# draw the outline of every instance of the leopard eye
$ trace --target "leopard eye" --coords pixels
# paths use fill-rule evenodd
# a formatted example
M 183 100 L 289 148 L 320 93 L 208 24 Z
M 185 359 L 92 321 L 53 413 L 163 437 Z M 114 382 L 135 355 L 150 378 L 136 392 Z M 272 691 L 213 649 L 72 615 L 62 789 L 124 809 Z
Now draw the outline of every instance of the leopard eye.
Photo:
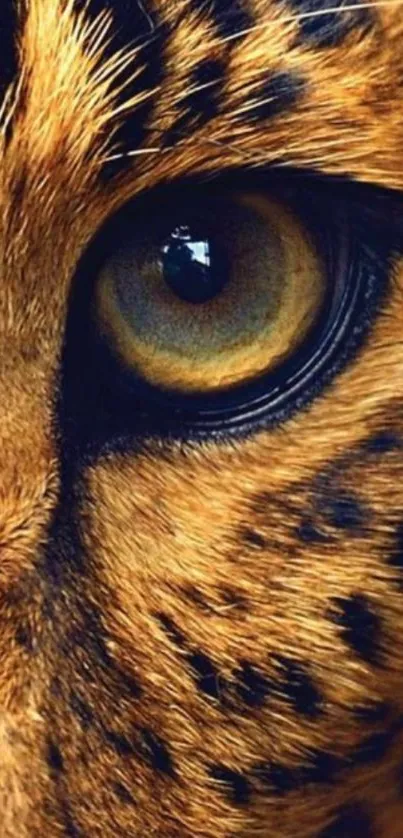
M 210 182 L 187 181 L 162 187 L 124 205 L 97 233 L 78 263 L 70 300 L 63 355 L 62 410 L 70 444 L 90 451 L 113 445 L 126 445 L 145 438 L 189 440 L 250 433 L 258 428 L 286 422 L 291 414 L 306 407 L 347 364 L 353 361 L 381 308 L 393 262 L 401 240 L 400 213 L 393 195 L 368 187 L 297 172 L 252 172 L 244 170 Z
M 143 381 L 162 391 L 181 394 L 212 394 L 246 385 L 276 370 L 296 353 L 308 338 L 323 309 L 327 287 L 326 268 L 311 235 L 295 211 L 265 192 L 216 192 L 210 190 L 203 195 L 191 195 L 132 209 L 121 222 L 111 250 L 100 268 L 96 286 L 96 307 L 100 330 L 126 368 Z

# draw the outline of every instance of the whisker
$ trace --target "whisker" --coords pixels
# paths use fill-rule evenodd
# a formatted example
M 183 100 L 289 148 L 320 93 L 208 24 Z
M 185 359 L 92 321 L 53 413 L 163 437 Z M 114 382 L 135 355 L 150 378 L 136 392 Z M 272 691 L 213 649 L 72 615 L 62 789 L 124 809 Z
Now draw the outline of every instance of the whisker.
M 357 4 L 351 3 L 340 6 L 335 6 L 324 9 L 298 14 L 287 15 L 281 19 L 281 23 L 290 23 L 299 22 L 308 19 L 321 17 L 329 14 L 353 11 L 357 12 L 364 9 L 371 9 L 383 7 L 403 6 L 403 0 L 377 0 L 374 2 L 364 2 Z M 220 43 L 226 43 L 256 32 L 260 30 L 268 29 L 271 27 L 278 26 L 279 21 L 270 20 L 265 22 L 257 24 L 251 27 L 247 27 L 225 37 L 220 39 Z

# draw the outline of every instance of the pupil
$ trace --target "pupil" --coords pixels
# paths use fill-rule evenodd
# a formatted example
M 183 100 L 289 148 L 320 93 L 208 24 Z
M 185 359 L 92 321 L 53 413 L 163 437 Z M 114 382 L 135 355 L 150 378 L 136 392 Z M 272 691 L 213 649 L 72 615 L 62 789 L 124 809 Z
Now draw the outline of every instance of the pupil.
M 228 272 L 225 265 L 225 259 L 216 244 L 206 232 L 195 227 L 182 225 L 176 227 L 164 241 L 161 256 L 164 280 L 175 294 L 184 301 L 195 304 L 205 303 L 218 295 L 226 284 Z

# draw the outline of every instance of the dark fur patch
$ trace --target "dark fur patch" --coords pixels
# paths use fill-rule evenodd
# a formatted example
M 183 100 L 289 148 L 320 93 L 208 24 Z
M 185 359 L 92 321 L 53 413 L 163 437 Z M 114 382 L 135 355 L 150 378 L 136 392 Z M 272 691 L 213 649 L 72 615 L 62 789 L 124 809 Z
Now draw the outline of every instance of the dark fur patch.
M 300 783 L 299 773 L 296 769 L 282 765 L 276 762 L 261 762 L 254 766 L 253 770 L 253 774 L 260 782 L 266 786 L 273 792 L 279 795 L 283 795 L 293 791 L 299 787 Z
M 241 541 L 246 544 L 247 547 L 252 547 L 260 549 L 264 549 L 266 546 L 266 541 L 264 537 L 257 531 L 253 529 L 248 527 L 243 527 L 239 534 Z
M 317 544 L 329 542 L 329 536 L 326 534 L 320 531 L 310 518 L 304 518 L 296 529 L 295 534 L 297 539 L 307 544 Z
M 323 518 L 328 525 L 336 529 L 344 530 L 353 533 L 361 529 L 367 517 L 367 513 L 359 499 L 351 494 L 344 492 L 332 493 L 327 486 L 320 504 L 320 512 Z
M 118 755 L 121 757 L 126 757 L 135 755 L 135 750 L 134 746 L 130 740 L 125 736 L 118 732 L 111 730 L 105 730 L 104 734 L 107 741 Z
M 268 678 L 262 674 L 259 670 L 247 661 L 242 661 L 240 669 L 236 670 L 234 674 L 236 679 L 236 688 L 239 696 L 245 703 L 252 707 L 257 707 L 262 705 L 271 691 L 272 687 Z
M 293 706 L 296 711 L 302 715 L 314 718 L 321 712 L 322 706 L 322 697 L 311 676 L 300 663 L 283 657 L 278 658 L 282 671 L 281 691 Z
M 171 777 L 175 775 L 174 765 L 166 744 L 164 743 L 162 739 L 149 729 L 143 728 L 141 732 L 142 750 L 152 768 Z
M 373 454 L 386 454 L 401 448 L 401 440 L 398 435 L 387 431 L 381 431 L 366 440 L 363 447 L 366 452 Z
M 180 647 L 184 647 L 186 640 L 185 636 L 183 633 L 176 625 L 174 621 L 170 617 L 160 612 L 155 615 L 157 619 L 164 631 L 174 644 Z
M 225 75 L 225 64 L 221 61 L 213 59 L 205 59 L 192 71 L 189 81 L 190 91 L 183 96 L 178 105 L 181 114 L 163 137 L 163 146 L 171 146 L 177 143 L 192 131 L 198 130 L 218 115 L 222 94 Z
M 229 797 L 231 801 L 237 804 L 244 804 L 248 803 L 250 796 L 250 786 L 248 781 L 242 774 L 227 767 L 221 764 L 210 766 L 209 772 L 210 776 L 216 781 L 223 785 L 225 793 Z
M 131 793 L 123 783 L 119 782 L 114 782 L 112 785 L 114 791 L 116 795 L 122 803 L 129 805 L 135 805 L 136 802 Z
M 337 597 L 332 600 L 337 609 L 330 614 L 331 618 L 341 629 L 341 634 L 344 640 L 355 653 L 359 657 L 369 663 L 379 663 L 381 623 L 379 616 L 374 612 L 372 605 L 367 598 L 362 595 L 354 594 L 347 598 Z
M 190 0 L 191 7 L 205 14 L 209 12 L 212 17 L 219 34 L 223 38 L 235 35 L 252 27 L 254 22 L 253 18 L 250 12 L 247 8 L 247 4 L 241 0 L 211 0 L 206 4 L 205 0 Z
M 352 0 L 348 5 L 358 7 L 355 9 L 343 10 L 343 0 L 287 0 L 299 22 L 299 34 L 298 41 L 310 47 L 319 48 L 333 47 L 339 45 L 350 32 L 357 29 L 368 31 L 374 24 L 374 15 L 370 9 L 360 7 L 360 0 Z
M 308 755 L 306 764 L 299 769 L 301 783 L 306 784 L 314 783 L 317 784 L 323 783 L 330 784 L 335 781 L 339 772 L 346 766 L 346 760 L 342 758 L 323 750 L 312 750 Z
M 305 83 L 300 77 L 286 72 L 279 72 L 275 73 L 271 73 L 267 79 L 261 84 L 258 90 L 254 92 L 250 104 L 239 116 L 240 119 L 249 121 L 263 121 L 268 120 L 294 107 L 302 97 L 305 89 Z M 249 104 L 246 100 L 245 106 Z
M 15 634 L 15 638 L 17 643 L 24 648 L 26 652 L 31 653 L 34 651 L 35 645 L 34 638 L 30 627 L 28 624 L 22 625 L 22 624 L 17 627 Z
M 51 740 L 49 740 L 47 744 L 47 753 L 46 757 L 51 773 L 54 775 L 60 774 L 64 769 L 64 762 L 62 754 L 58 745 Z
M 223 680 L 220 676 L 214 664 L 208 656 L 201 652 L 195 652 L 188 655 L 188 661 L 190 665 L 198 688 L 210 697 L 220 700 L 222 697 L 222 689 L 224 685 Z
M 346 807 L 338 812 L 333 821 L 328 827 L 321 832 L 318 838 L 374 838 L 374 834 L 369 816 L 359 805 Z
M 93 722 L 94 716 L 93 712 L 89 705 L 82 699 L 78 696 L 76 692 L 72 691 L 70 694 L 70 706 L 73 712 L 79 720 L 83 730 L 87 730 Z
M 357 719 L 358 720 L 366 724 L 378 724 L 386 721 L 391 712 L 391 707 L 386 702 L 378 701 L 373 702 L 353 708 L 353 712 Z

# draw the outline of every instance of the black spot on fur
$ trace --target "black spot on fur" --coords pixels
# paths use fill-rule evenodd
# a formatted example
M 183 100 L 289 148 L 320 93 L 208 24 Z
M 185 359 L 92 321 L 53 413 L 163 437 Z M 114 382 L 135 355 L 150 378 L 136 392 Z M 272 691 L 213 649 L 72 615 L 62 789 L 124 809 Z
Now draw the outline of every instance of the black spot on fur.
M 367 737 L 361 741 L 351 754 L 351 762 L 358 765 L 376 763 L 381 761 L 392 743 L 396 731 L 392 729 L 381 733 L 376 733 Z
M 323 750 L 312 750 L 309 754 L 306 763 L 300 768 L 300 781 L 305 784 L 316 783 L 314 784 L 323 783 L 329 784 L 335 781 L 339 772 L 346 766 L 346 760 L 342 758 Z
M 357 9 L 343 10 L 343 0 L 287 0 L 299 22 L 299 35 L 298 40 L 309 47 L 322 48 L 338 46 L 352 30 L 359 28 L 366 31 L 372 27 L 375 19 L 371 10 L 366 8 L 360 8 L 360 0 L 353 0 L 348 6 L 357 6 Z
M 170 639 L 179 647 L 184 647 L 186 639 L 184 634 L 182 632 L 176 625 L 172 619 L 166 615 L 161 613 L 158 613 L 155 615 L 161 626 Z
M 327 490 L 321 502 L 320 511 L 324 519 L 329 526 L 339 529 L 353 532 L 361 528 L 367 516 L 364 508 L 359 499 L 350 494 L 342 492 L 333 495 Z
M 260 549 L 264 549 L 266 545 L 266 540 L 260 533 L 253 529 L 246 527 L 241 530 L 240 535 L 241 540 L 249 547 L 251 546 Z
M 321 832 L 318 838 L 373 838 L 374 836 L 370 819 L 366 812 L 359 806 L 350 806 L 344 808 L 338 812 L 333 821 L 328 827 Z
M 397 435 L 391 432 L 386 431 L 382 431 L 366 440 L 363 447 L 368 453 L 381 454 L 386 454 L 391 452 L 391 451 L 400 449 L 401 445 L 401 441 Z
M 215 666 L 208 656 L 200 652 L 195 652 L 188 655 L 188 660 L 193 672 L 198 687 L 201 691 L 214 698 L 219 700 L 222 696 L 221 691 L 223 683 Z
M 142 751 L 146 756 L 150 764 L 155 770 L 173 777 L 175 773 L 173 763 L 167 747 L 161 738 L 149 729 L 143 728 L 141 732 L 142 744 Z
M 236 683 L 236 688 L 239 695 L 244 702 L 252 707 L 261 706 L 271 691 L 271 685 L 267 677 L 261 673 L 252 665 L 246 661 L 242 661 L 240 669 L 235 671 Z
M 84 838 L 83 834 L 74 821 L 72 816 L 67 802 L 63 801 L 61 804 L 61 812 L 63 824 L 64 831 L 66 838 Z
M 321 712 L 322 698 L 320 693 L 309 674 L 301 664 L 287 658 L 281 657 L 278 659 L 283 671 L 283 676 L 281 684 L 281 691 L 293 705 L 296 711 L 302 715 L 314 718 Z
M 120 782 L 113 782 L 113 789 L 115 793 L 119 800 L 125 804 L 131 805 L 135 805 L 135 801 L 132 795 L 125 785 Z
M 93 721 L 94 717 L 93 711 L 86 702 L 82 699 L 73 691 L 72 691 L 70 695 L 70 706 L 73 712 L 78 718 L 83 729 L 84 730 L 88 729 L 91 725 Z
M 64 762 L 62 754 L 58 745 L 51 740 L 49 740 L 47 746 L 47 762 L 52 774 L 58 774 L 63 771 L 64 767 Z
M 389 564 L 397 573 L 397 580 L 399 587 L 403 587 L 403 522 L 398 525 L 396 529 L 394 543 L 389 559 Z
M 34 640 L 31 629 L 27 624 L 23 625 L 22 624 L 16 628 L 15 636 L 16 642 L 25 649 L 28 653 L 32 653 L 34 650 Z
M 273 762 L 262 762 L 255 765 L 253 769 L 253 775 L 273 792 L 279 795 L 283 795 L 292 791 L 298 788 L 300 783 L 299 773 L 296 769 Z
M 354 714 L 359 721 L 366 724 L 376 724 L 384 722 L 390 714 L 391 710 L 390 706 L 386 702 L 374 701 L 365 705 L 358 706 L 353 709 Z
M 135 749 L 133 745 L 126 736 L 112 730 L 105 730 L 104 733 L 106 740 L 120 757 L 124 757 L 133 756 L 135 753 Z
M 250 102 L 250 107 L 245 108 L 240 115 L 240 119 L 251 121 L 261 121 L 270 119 L 294 107 L 303 95 L 305 88 L 305 83 L 300 77 L 286 72 L 278 72 L 270 75 L 263 84 L 261 84 L 258 90 L 253 92 Z M 246 107 L 249 103 L 245 102 Z
M 332 599 L 338 611 L 331 613 L 331 617 L 336 624 L 340 626 L 343 639 L 360 658 L 370 663 L 375 663 L 379 662 L 380 643 L 381 621 L 367 598 L 357 594 L 346 598 L 338 597 Z
M 15 0 L 2 0 L 0 7 L 0 41 L 1 59 L 0 82 L 0 100 L 1 100 L 8 86 L 15 80 L 18 68 L 17 53 L 17 30 L 21 31 L 23 24 L 23 20 L 19 21 L 17 13 L 17 5 Z
M 242 774 L 227 767 L 221 764 L 211 766 L 209 772 L 210 776 L 216 781 L 223 785 L 226 793 L 232 801 L 237 804 L 244 804 L 248 803 L 250 796 L 250 787 L 247 779 Z
M 246 7 L 246 3 L 241 0 L 211 0 L 206 4 L 205 0 L 190 0 L 191 5 L 194 9 L 199 10 L 205 14 L 210 13 L 220 36 L 224 38 L 240 33 L 252 27 L 254 22 L 252 17 Z
M 201 128 L 218 114 L 225 74 L 225 66 L 222 61 L 211 59 L 205 59 L 192 72 L 188 83 L 191 90 L 183 96 L 178 104 L 181 114 L 164 136 L 164 146 L 174 145 L 190 132 Z
M 329 536 L 318 529 L 309 518 L 305 518 L 297 528 L 295 534 L 297 539 L 308 544 L 314 544 L 325 543 L 329 541 Z

